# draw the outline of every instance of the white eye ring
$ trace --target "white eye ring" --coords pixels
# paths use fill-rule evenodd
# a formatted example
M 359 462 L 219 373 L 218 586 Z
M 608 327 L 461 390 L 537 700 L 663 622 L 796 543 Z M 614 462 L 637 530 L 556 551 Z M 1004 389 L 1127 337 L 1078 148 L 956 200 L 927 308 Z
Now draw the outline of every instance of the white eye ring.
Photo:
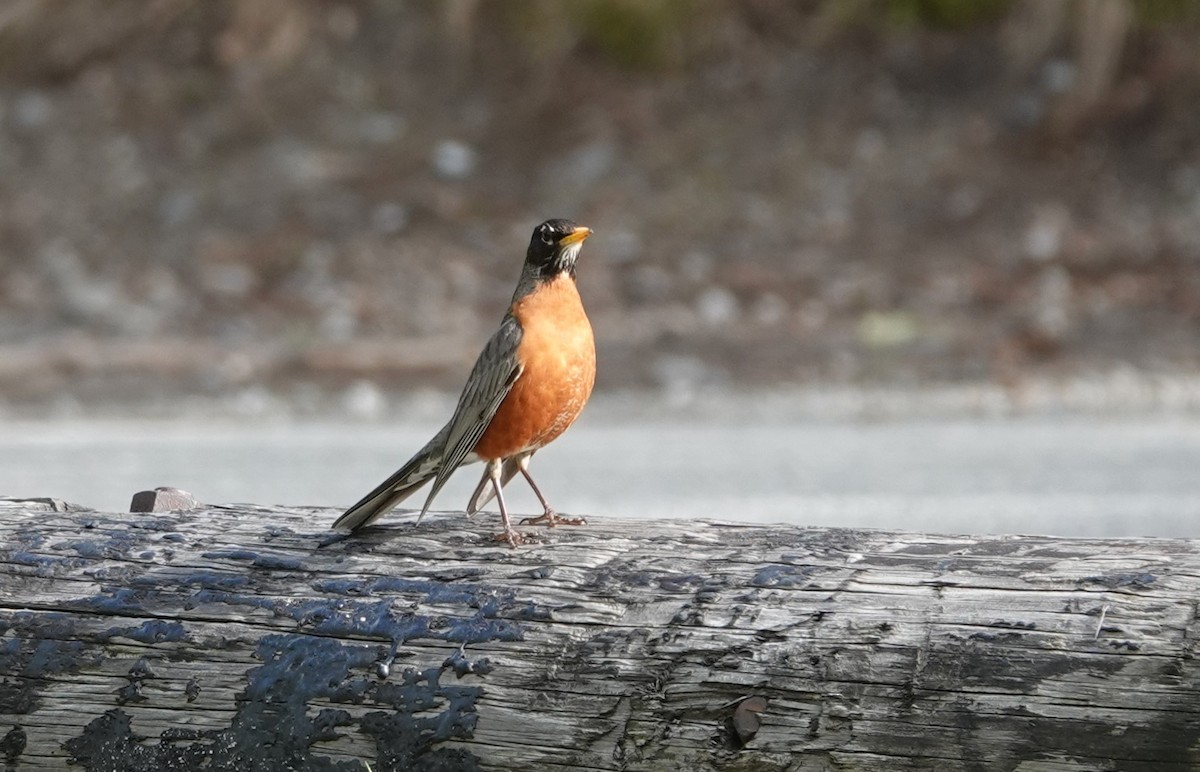
M 551 245 L 554 243 L 553 239 L 548 231 L 543 231 L 540 236 L 541 239 L 544 244 Z

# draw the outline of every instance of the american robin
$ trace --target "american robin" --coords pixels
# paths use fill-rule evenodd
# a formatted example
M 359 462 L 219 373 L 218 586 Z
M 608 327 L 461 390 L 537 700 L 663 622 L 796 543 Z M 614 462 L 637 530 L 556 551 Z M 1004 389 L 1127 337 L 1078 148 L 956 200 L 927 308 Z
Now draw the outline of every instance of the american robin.
M 338 518 L 332 528 L 356 530 L 375 521 L 430 480 L 435 481 L 417 520 L 418 524 L 440 490 L 460 465 L 484 460 L 486 467 L 466 510 L 471 515 L 496 495 L 504 530 L 497 538 L 515 546 L 524 540 L 511 526 L 501 489 L 520 471 L 545 509 L 540 517 L 523 520 L 522 524 L 583 524 L 584 520 L 563 518 L 554 512 L 530 475 L 528 465 L 532 455 L 563 433 L 577 419 L 592 391 L 595 373 L 595 350 L 592 330 L 576 287 L 576 262 L 583 242 L 592 230 L 564 219 L 550 219 L 534 229 L 511 304 L 496 333 L 487 342 L 473 367 L 451 420 L 402 467 Z

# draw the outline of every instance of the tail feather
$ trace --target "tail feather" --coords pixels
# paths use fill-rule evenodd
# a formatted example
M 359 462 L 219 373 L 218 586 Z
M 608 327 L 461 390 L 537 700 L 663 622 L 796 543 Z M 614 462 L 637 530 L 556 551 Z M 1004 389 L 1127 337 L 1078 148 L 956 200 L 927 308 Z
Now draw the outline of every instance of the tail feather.
M 378 519 L 407 498 L 436 476 L 441 468 L 443 451 L 449 427 L 445 427 L 398 470 L 359 501 L 344 512 L 331 527 L 353 531 L 366 526 Z
M 334 523 L 332 527 L 355 531 L 372 523 L 417 491 L 436 475 L 435 471 L 400 483 L 390 478 L 343 513 Z

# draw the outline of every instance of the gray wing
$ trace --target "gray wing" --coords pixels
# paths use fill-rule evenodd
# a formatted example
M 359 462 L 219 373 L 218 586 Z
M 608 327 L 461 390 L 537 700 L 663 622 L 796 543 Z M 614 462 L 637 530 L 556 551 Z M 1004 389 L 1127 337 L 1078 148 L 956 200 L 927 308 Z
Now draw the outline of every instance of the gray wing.
M 523 370 L 516 353 L 523 334 L 519 323 L 512 315 L 506 315 L 499 329 L 488 341 L 472 369 L 453 416 L 445 428 L 446 436 L 442 462 L 422 512 L 427 511 L 436 495 L 474 447 L 490 423 L 501 403 Z

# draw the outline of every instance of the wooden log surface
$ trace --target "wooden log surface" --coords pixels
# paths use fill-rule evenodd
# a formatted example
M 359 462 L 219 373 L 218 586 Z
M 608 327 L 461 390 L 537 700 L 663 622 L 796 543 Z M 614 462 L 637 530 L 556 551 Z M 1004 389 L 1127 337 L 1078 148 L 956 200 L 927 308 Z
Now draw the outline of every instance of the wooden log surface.
M 349 539 L 328 532 L 332 510 L 213 505 L 176 513 L 117 514 L 74 510 L 58 501 L 0 501 L 0 759 L 8 769 L 163 770 L 900 770 L 919 769 L 1084 770 L 1200 769 L 1200 666 L 1197 662 L 1200 555 L 1195 541 L 956 536 L 661 520 L 600 520 L 578 528 L 535 529 L 542 543 L 514 549 L 495 543 L 493 516 L 437 515 L 414 528 L 399 518 Z

